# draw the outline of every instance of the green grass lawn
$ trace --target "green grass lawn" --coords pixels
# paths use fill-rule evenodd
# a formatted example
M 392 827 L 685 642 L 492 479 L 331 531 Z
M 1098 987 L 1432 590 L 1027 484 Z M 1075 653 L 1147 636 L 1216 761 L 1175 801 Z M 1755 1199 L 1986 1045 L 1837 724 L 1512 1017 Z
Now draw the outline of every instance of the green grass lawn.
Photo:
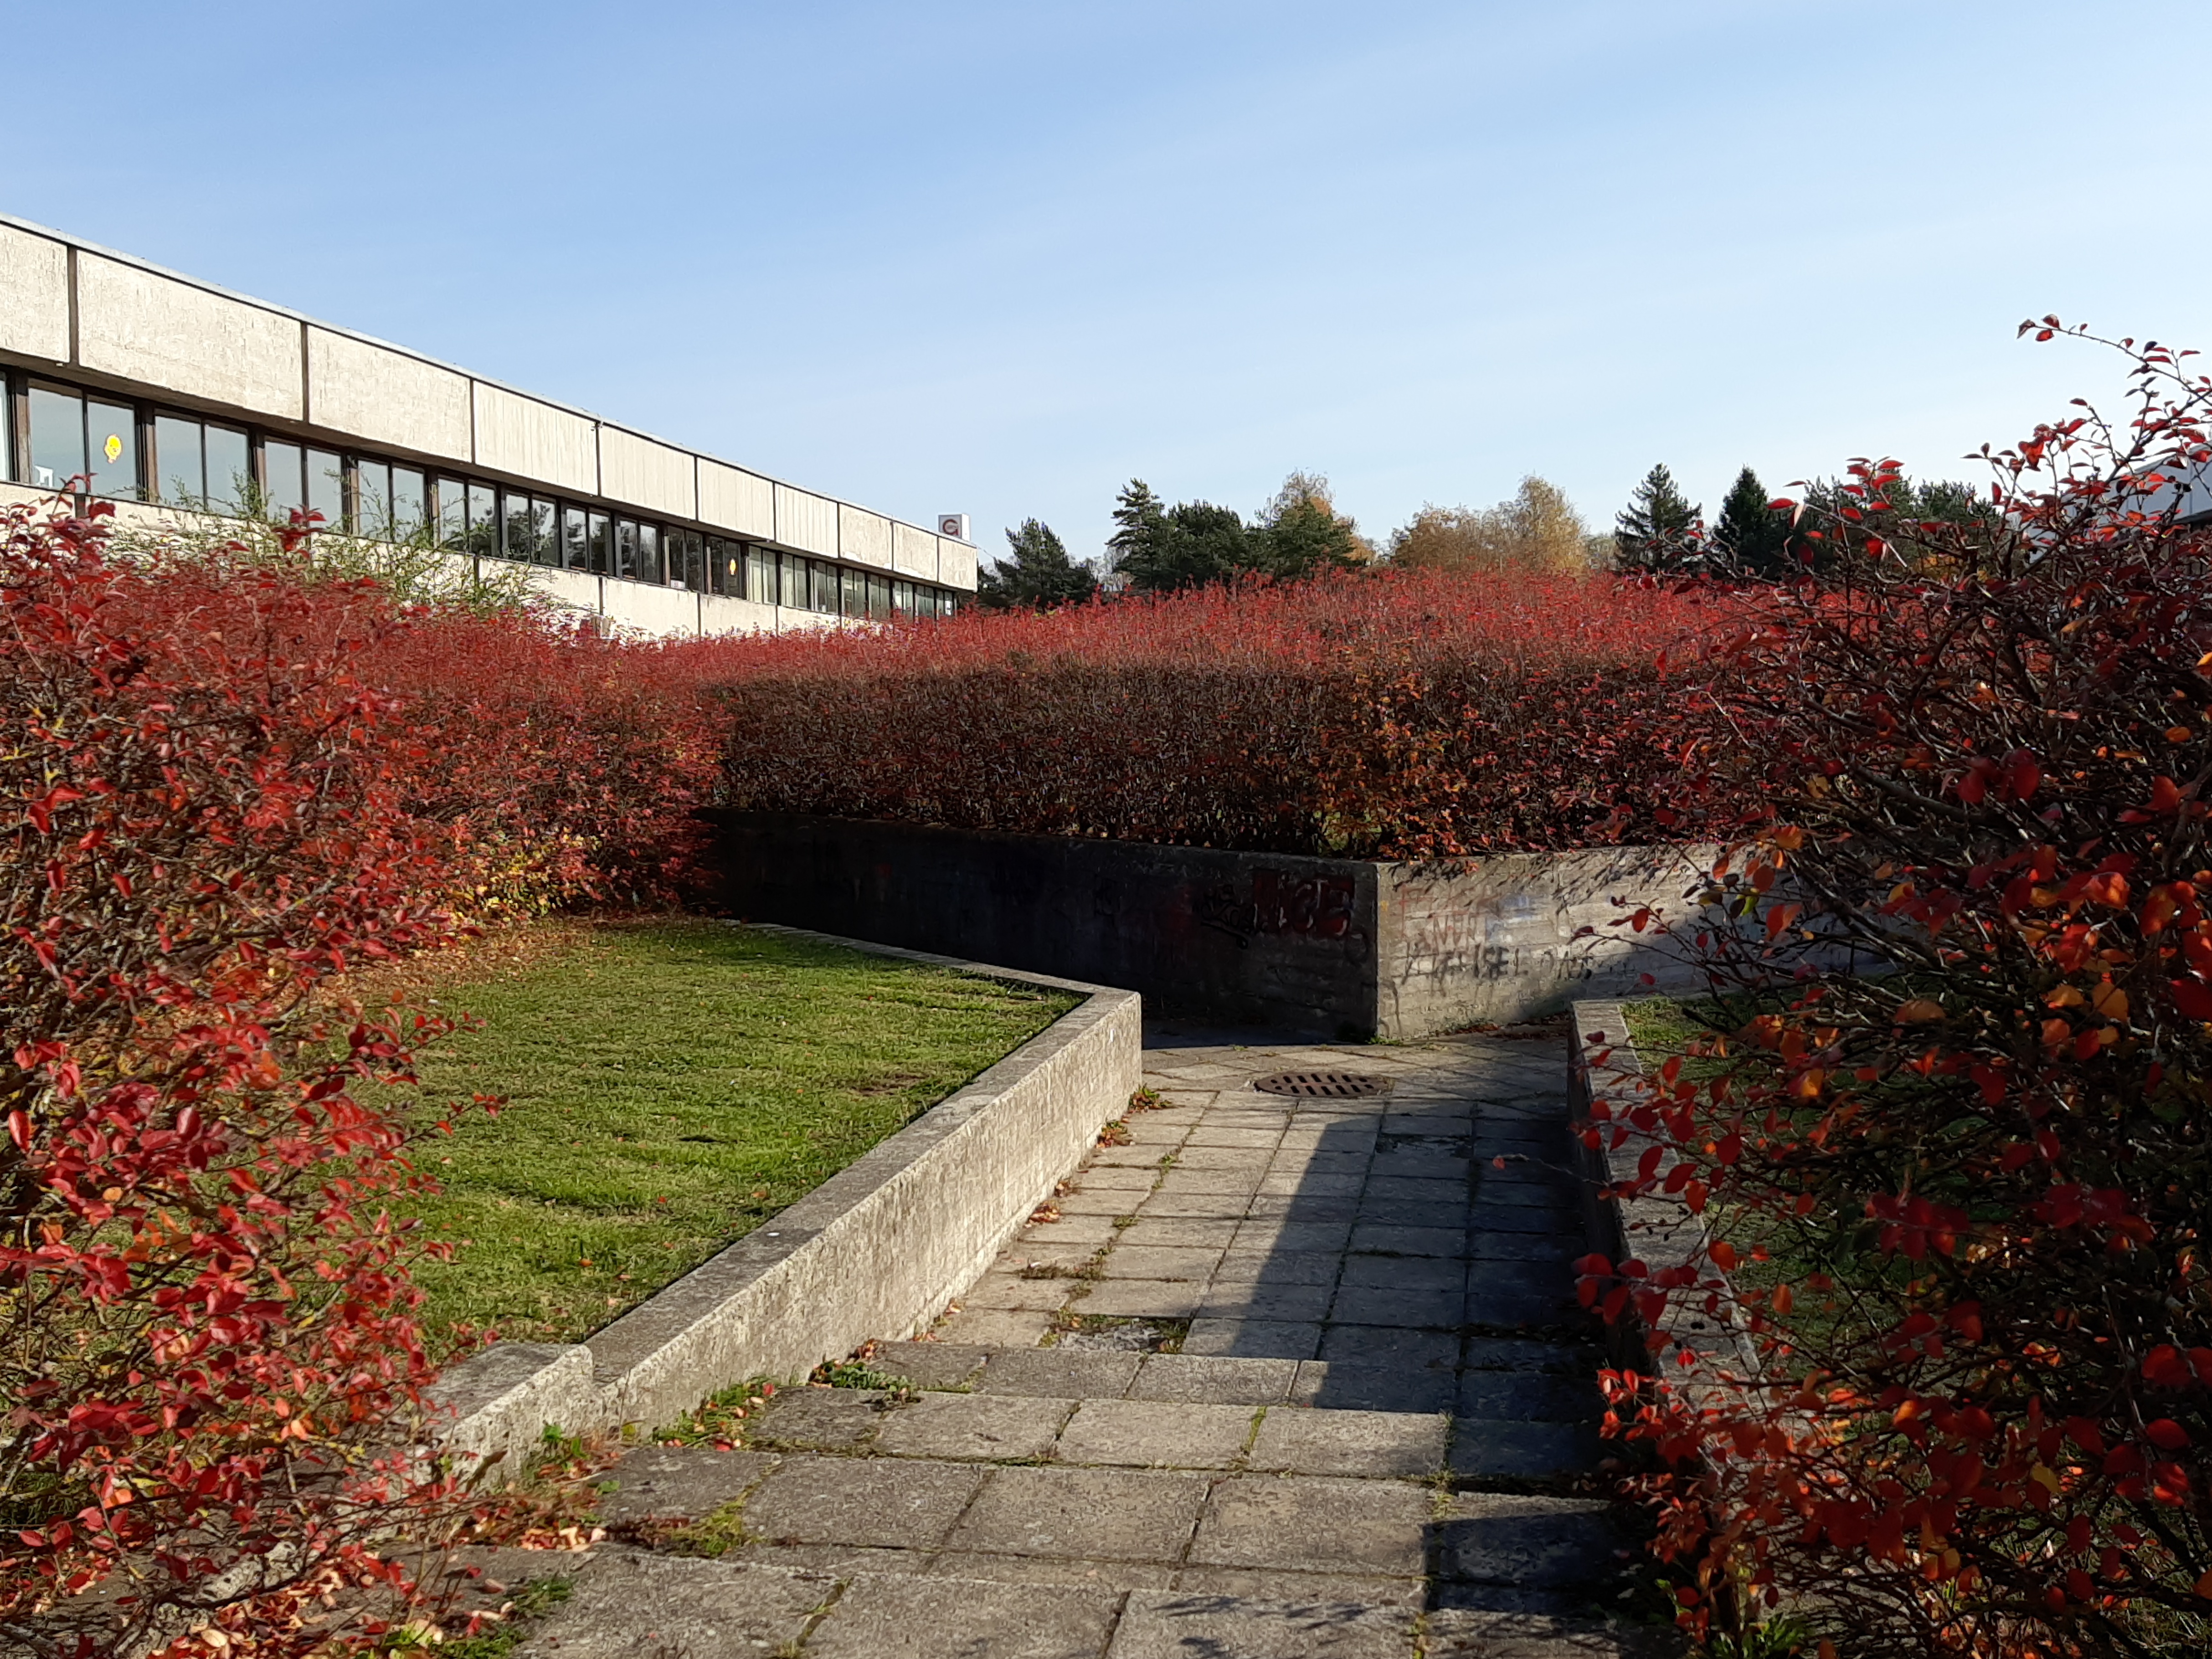
M 522 966 L 437 985 L 436 1006 L 483 1022 L 433 1048 L 420 1066 L 426 1109 L 481 1092 L 506 1098 L 498 1116 L 462 1113 L 453 1134 L 421 1142 L 416 1158 L 445 1191 L 412 1206 L 458 1253 L 417 1272 L 429 1298 L 425 1322 L 442 1339 L 457 1325 L 495 1328 L 507 1339 L 574 1341 L 750 1231 L 1036 1033 L 1075 1004 L 1076 998 L 710 921 L 679 919 L 565 928 Z

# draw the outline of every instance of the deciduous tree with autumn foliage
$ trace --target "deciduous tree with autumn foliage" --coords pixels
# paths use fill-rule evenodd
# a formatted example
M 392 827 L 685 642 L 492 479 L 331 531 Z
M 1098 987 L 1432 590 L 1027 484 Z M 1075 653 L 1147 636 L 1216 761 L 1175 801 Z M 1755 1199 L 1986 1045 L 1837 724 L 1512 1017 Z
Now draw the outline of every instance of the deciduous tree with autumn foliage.
M 1723 860 L 1697 913 L 1668 921 L 1713 975 L 1710 1042 L 1595 1103 L 1589 1144 L 1640 1156 L 1624 1195 L 1674 1194 L 1703 1213 L 1707 1237 L 1686 1262 L 1586 1261 L 1584 1294 L 1616 1319 L 1641 1316 L 1654 1365 L 1611 1379 L 1620 1424 L 1668 1462 L 1652 1486 L 1692 1625 L 1796 1597 L 1826 1623 L 1823 1654 L 1984 1656 L 2199 1654 L 2212 1631 L 2212 536 L 2182 516 L 2180 484 L 2211 461 L 2212 386 L 2164 347 L 2117 342 L 2132 361 L 2134 408 L 2115 423 L 2087 409 L 1990 458 L 1996 480 L 1990 516 L 1914 521 L 1890 513 L 1893 463 L 1855 464 L 1835 519 L 1800 523 L 1840 550 L 1823 575 L 1778 591 L 1732 641 L 1717 690 L 1743 738 L 1725 765 L 1769 801 L 1770 826 Z M 1689 1345 L 1685 1315 L 1737 1321 L 1756 1359 Z

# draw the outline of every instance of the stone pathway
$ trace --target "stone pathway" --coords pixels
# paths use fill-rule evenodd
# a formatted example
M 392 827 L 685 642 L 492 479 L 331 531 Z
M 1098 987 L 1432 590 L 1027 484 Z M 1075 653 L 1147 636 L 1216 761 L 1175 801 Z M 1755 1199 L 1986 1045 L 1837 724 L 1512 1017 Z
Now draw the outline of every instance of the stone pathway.
M 1573 1298 L 1571 1261 L 1585 1249 L 1569 1156 L 1560 1043 L 1462 1037 L 1398 1047 L 1244 1046 L 1158 1030 L 1146 1074 L 1165 1106 L 1130 1117 L 1127 1144 L 1104 1146 L 927 1341 L 882 1343 L 868 1363 L 906 1389 L 799 1388 L 781 1393 L 744 1450 L 643 1448 L 617 1464 L 600 1514 L 618 1540 L 575 1559 L 573 1597 L 533 1631 L 520 1653 L 574 1659 L 775 1655 L 840 1659 L 1534 1659 L 1668 1653 L 1667 1633 L 1609 1624 L 1639 1553 L 1598 1480 L 1596 1351 Z M 1393 1085 L 1379 1099 L 1300 1099 L 1252 1091 L 1255 1077 L 1296 1069 L 1379 1073 Z M 714 1559 L 639 1547 L 684 1523 L 730 1546 Z

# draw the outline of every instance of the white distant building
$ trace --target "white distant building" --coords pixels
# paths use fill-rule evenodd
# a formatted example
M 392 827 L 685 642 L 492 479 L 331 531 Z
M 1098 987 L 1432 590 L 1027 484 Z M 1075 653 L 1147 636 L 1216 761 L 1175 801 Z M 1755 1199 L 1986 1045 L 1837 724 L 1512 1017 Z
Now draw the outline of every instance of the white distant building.
M 235 514 L 253 501 L 275 516 L 304 507 L 358 534 L 399 538 L 427 535 L 462 558 L 520 562 L 544 593 L 625 628 L 665 635 L 814 627 L 840 617 L 947 615 L 976 587 L 976 550 L 963 540 L 816 494 L 392 346 L 0 215 L 0 368 L 6 384 L 3 501 L 46 495 L 78 476 L 129 516 L 179 510 Z

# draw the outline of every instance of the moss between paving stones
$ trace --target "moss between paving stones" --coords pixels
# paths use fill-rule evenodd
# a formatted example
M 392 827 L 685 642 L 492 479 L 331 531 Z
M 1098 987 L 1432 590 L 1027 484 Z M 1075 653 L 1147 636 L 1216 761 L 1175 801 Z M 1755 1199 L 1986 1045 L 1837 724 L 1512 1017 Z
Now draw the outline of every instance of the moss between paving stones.
M 432 1330 L 489 1326 L 510 1340 L 575 1341 L 758 1225 L 1046 1027 L 1077 998 L 706 920 L 663 919 L 569 930 L 560 945 L 514 972 L 440 988 L 439 1006 L 483 1021 L 430 1051 L 420 1068 L 424 1097 L 441 1103 L 481 1092 L 506 1097 L 497 1117 L 463 1114 L 451 1139 L 426 1144 L 419 1156 L 445 1191 L 410 1206 L 440 1236 L 458 1243 L 455 1260 L 420 1268 Z

